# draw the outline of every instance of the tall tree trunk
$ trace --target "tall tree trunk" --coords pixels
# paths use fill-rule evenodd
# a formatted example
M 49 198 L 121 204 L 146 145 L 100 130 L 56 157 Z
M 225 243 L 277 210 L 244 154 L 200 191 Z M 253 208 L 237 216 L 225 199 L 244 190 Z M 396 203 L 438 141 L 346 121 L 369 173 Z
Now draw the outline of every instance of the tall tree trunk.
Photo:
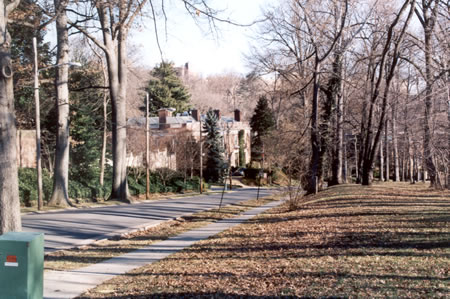
M 108 114 L 108 96 L 106 92 L 104 92 L 103 97 L 103 127 L 102 146 L 101 150 L 100 169 L 100 176 L 99 181 L 101 186 L 105 185 L 104 184 L 105 167 L 106 161 L 107 138 L 108 128 L 108 118 L 107 120 Z M 103 77 L 104 86 L 107 86 L 108 82 L 108 76 L 106 68 L 104 64 L 104 60 L 100 55 L 99 58 L 102 67 Z
M 320 64 L 317 58 L 316 59 L 315 66 L 313 76 L 313 97 L 312 104 L 311 127 L 311 141 L 312 155 L 310 163 L 310 172 L 308 188 L 308 193 L 316 193 L 319 188 L 318 183 L 321 176 L 320 161 L 320 149 L 319 122 L 318 104 L 319 90 L 319 78 Z
M 342 172 L 343 176 L 343 182 L 344 184 L 348 183 L 348 165 L 347 148 L 347 143 L 346 139 L 344 139 L 343 152 L 343 168 Z
M 371 185 L 371 179 L 372 169 L 376 152 L 380 141 L 381 135 L 383 131 L 386 114 L 386 109 L 390 86 L 399 58 L 399 48 L 414 11 L 415 0 L 406 0 L 393 22 L 388 29 L 385 45 L 381 56 L 381 60 L 378 67 L 379 72 L 373 90 L 370 102 L 370 110 L 366 127 L 366 134 L 363 135 L 364 141 L 363 170 L 362 185 Z M 381 114 L 377 129 L 374 138 L 372 133 L 373 109 L 380 92 L 380 87 L 382 79 L 385 79 L 384 93 L 382 97 Z M 406 20 L 403 24 L 401 31 L 394 41 L 394 29 L 404 11 L 409 6 L 411 6 L 409 13 Z M 384 74 L 385 63 L 388 58 L 388 52 L 391 52 L 391 59 L 388 71 Z M 394 44 L 394 49 L 391 51 L 391 43 Z M 374 81 L 375 76 L 372 76 Z
M 409 179 L 411 184 L 413 184 L 415 183 L 414 174 L 414 161 L 413 154 L 411 148 L 409 150 Z
M 100 168 L 100 173 L 99 182 L 102 187 L 104 184 L 105 167 L 106 161 L 107 138 L 108 126 L 107 115 L 108 97 L 106 93 L 103 96 L 103 128 L 102 145 L 101 149 Z
M 15 1 L 5 5 L 4 1 L 0 0 L 0 235 L 10 231 L 21 231 L 20 203 L 18 185 L 17 153 L 16 142 L 17 135 L 16 128 L 16 123 L 14 107 L 13 81 L 12 74 L 13 76 L 10 54 L 10 47 L 11 39 L 7 31 L 8 15 L 11 11 L 17 7 L 20 1 Z
M 332 174 L 331 185 L 342 184 L 342 171 L 343 163 L 342 159 L 343 153 L 343 145 L 344 141 L 343 130 L 343 78 L 342 54 L 340 50 L 336 50 L 334 54 L 333 71 L 332 79 L 330 81 L 329 92 L 332 94 L 330 95 L 335 107 L 335 118 L 336 124 L 334 138 L 334 147 L 332 165 Z
M 384 143 L 380 142 L 379 150 L 380 160 L 380 166 L 379 170 L 380 174 L 380 181 L 383 182 L 385 180 L 384 175 L 384 151 L 383 144 Z
M 417 8 L 415 11 L 424 31 L 424 45 L 425 67 L 425 78 L 426 87 L 425 85 L 424 114 L 423 126 L 424 132 L 423 146 L 424 150 L 424 163 L 425 169 L 430 178 L 431 186 L 434 187 L 436 183 L 436 168 L 433 160 L 431 132 L 430 123 L 431 119 L 434 76 L 432 66 L 432 34 L 434 30 L 439 4 L 440 0 L 423 0 L 420 8 L 422 11 L 422 16 Z
M 392 102 L 391 108 L 392 116 L 391 120 L 392 136 L 392 140 L 394 169 L 394 181 L 396 182 L 400 181 L 400 169 L 399 162 L 398 141 L 397 137 L 396 110 L 396 104 Z
M 388 182 L 390 179 L 390 151 L 388 133 L 388 120 L 386 117 L 385 126 L 385 140 L 384 138 L 385 146 L 385 180 Z
M 91 38 L 97 45 L 101 47 L 105 54 L 107 62 L 110 97 L 112 106 L 112 145 L 113 167 L 113 176 L 112 189 L 110 199 L 113 199 L 125 202 L 130 202 L 128 191 L 127 178 L 126 141 L 126 99 L 127 77 L 127 49 L 126 44 L 127 30 L 125 24 L 120 24 L 117 32 L 112 32 L 108 29 L 112 21 L 109 15 L 109 7 L 104 3 L 97 5 L 97 10 L 103 31 L 103 44 L 100 44 L 95 38 Z M 121 14 L 125 11 L 126 2 L 120 2 L 119 19 L 125 17 Z
M 56 11 L 57 47 L 57 65 L 61 65 L 56 68 L 56 101 L 58 117 L 58 121 L 55 156 L 55 164 L 53 180 L 53 190 L 51 198 L 48 204 L 51 205 L 66 206 L 71 205 L 68 195 L 68 187 L 69 153 L 70 146 L 69 141 L 69 92 L 68 87 L 69 51 L 69 47 L 67 23 L 67 17 L 65 9 L 67 5 L 67 0 L 54 0 Z
M 108 52 L 107 56 L 109 68 L 109 77 L 110 91 L 112 106 L 112 143 L 113 165 L 113 177 L 111 199 L 119 200 L 128 202 L 126 163 L 126 107 L 125 88 L 119 78 L 118 73 L 119 63 L 118 58 L 113 49 L 112 53 Z
M 109 69 L 109 76 L 111 93 L 113 125 L 112 128 L 113 134 L 113 181 L 111 197 L 113 199 L 128 202 L 131 200 L 128 193 L 127 177 L 126 142 L 126 99 L 127 77 L 127 59 L 126 34 L 123 29 L 119 34 L 118 43 L 118 54 L 112 48 L 107 54 Z
M 418 151 L 415 147 L 414 152 L 414 159 L 413 157 L 414 163 L 415 181 L 419 182 L 421 179 L 421 172 L 419 166 L 419 162 Z
M 448 105 L 447 109 L 448 125 L 447 133 L 448 137 L 447 159 L 447 183 L 447 189 L 449 189 L 450 191 L 450 86 L 448 83 L 447 90 L 447 105 Z
M 361 183 L 360 176 L 360 169 L 359 158 L 358 160 L 359 155 L 358 150 L 357 138 L 355 135 L 354 144 L 354 152 L 355 170 L 355 180 L 357 183 Z
M 447 72 L 447 76 L 445 81 L 447 86 L 447 91 L 446 89 L 447 95 L 447 122 L 448 120 L 447 129 L 447 138 L 448 142 L 447 153 L 447 171 L 446 184 L 446 188 L 450 190 L 450 72 Z M 446 69 L 448 69 L 450 65 L 450 59 L 448 59 L 446 64 L 445 65 Z

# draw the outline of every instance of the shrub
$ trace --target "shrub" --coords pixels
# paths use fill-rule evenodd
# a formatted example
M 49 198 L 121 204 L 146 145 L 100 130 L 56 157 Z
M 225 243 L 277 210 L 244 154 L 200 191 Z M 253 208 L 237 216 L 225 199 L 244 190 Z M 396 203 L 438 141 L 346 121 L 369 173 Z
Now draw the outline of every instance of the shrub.
M 245 178 L 254 180 L 257 179 L 258 176 L 261 170 L 262 169 L 256 168 L 247 168 L 244 170 Z
M 185 183 L 183 173 L 166 168 L 163 168 L 150 173 L 150 193 L 157 193 L 178 192 L 189 191 L 187 190 L 195 191 L 199 190 L 199 177 L 187 178 Z M 128 179 L 128 185 L 131 195 L 136 195 L 145 194 L 146 190 L 146 182 L 145 170 L 133 169 L 135 170 L 129 172 Z M 205 187 L 209 186 L 204 183 Z
M 33 206 L 37 204 L 38 194 L 37 173 L 36 169 L 32 168 L 19 168 L 18 174 L 19 176 L 19 194 L 20 200 L 22 205 L 29 206 Z M 52 191 L 53 183 L 49 173 L 46 169 L 42 170 L 43 193 L 43 197 L 44 202 L 48 201 L 51 195 Z

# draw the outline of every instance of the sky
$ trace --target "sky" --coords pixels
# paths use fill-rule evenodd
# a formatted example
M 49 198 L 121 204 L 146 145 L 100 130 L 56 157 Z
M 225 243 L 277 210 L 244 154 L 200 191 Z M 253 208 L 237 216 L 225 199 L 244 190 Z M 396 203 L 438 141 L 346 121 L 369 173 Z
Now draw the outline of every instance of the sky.
M 207 23 L 203 22 L 197 24 L 181 5 L 179 1 L 169 1 L 166 8 L 167 16 L 167 30 L 164 29 L 164 23 L 161 17 L 158 23 L 159 38 L 163 54 L 164 60 L 174 62 L 176 66 L 181 66 L 188 62 L 190 71 L 206 76 L 226 72 L 232 72 L 244 74 L 250 71 L 246 66 L 244 54 L 248 53 L 252 41 L 249 35 L 257 29 L 257 25 L 250 27 L 241 27 L 219 22 L 217 22 L 218 35 L 211 34 Z M 220 17 L 230 19 L 239 24 L 249 24 L 256 20 L 261 18 L 261 9 L 269 0 L 212 0 L 210 6 L 222 10 Z M 130 40 L 136 50 L 137 61 L 144 66 L 153 67 L 162 60 L 155 37 L 154 23 L 147 21 L 145 25 L 134 32 Z

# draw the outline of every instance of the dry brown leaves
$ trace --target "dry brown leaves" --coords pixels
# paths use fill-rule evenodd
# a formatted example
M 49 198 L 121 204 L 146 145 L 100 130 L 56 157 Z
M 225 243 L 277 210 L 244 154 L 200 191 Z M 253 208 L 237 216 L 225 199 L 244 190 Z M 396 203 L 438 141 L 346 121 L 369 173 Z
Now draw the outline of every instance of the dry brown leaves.
M 350 185 L 333 187 L 315 197 L 306 198 L 314 203 L 304 205 L 298 211 L 288 212 L 286 208 L 278 208 L 247 223 L 236 227 L 195 245 L 164 260 L 116 278 L 87 293 L 86 298 L 164 298 L 175 297 L 218 298 L 249 296 L 260 296 L 367 297 L 397 297 L 414 298 L 449 297 L 450 241 L 450 192 L 434 192 L 422 183 L 414 186 L 403 183 L 391 183 L 369 187 Z
M 181 217 L 175 220 L 164 222 L 157 226 L 144 230 L 134 232 L 109 240 L 100 241 L 90 245 L 68 250 L 63 250 L 51 253 L 45 256 L 45 270 L 71 270 L 86 266 L 90 264 L 98 263 L 107 259 L 145 247 L 153 243 L 164 240 L 186 231 L 197 228 L 222 219 L 234 217 L 239 214 L 251 208 L 265 204 L 272 200 L 266 197 L 265 199 L 245 201 L 237 204 L 225 206 L 219 211 L 215 209 L 197 213 L 187 216 Z

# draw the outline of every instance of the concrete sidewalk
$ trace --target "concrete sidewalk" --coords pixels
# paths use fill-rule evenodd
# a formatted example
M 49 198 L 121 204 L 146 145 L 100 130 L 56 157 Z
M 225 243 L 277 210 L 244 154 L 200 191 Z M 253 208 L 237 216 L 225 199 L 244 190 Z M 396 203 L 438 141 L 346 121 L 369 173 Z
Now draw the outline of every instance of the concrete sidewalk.
M 45 253 L 85 245 L 100 239 L 110 238 L 134 230 L 144 229 L 172 219 L 210 209 L 217 208 L 221 199 L 221 193 L 181 197 L 154 201 L 144 201 L 127 205 L 107 206 L 85 209 L 65 210 L 49 213 L 26 214 L 22 216 L 23 231 L 40 232 L 45 233 Z M 257 197 L 257 188 L 241 188 L 225 194 L 223 201 L 223 205 L 238 203 L 250 199 Z M 275 193 L 277 189 L 260 189 L 260 197 L 270 196 Z
M 201 228 L 192 230 L 166 240 L 118 257 L 113 258 L 100 263 L 88 266 L 80 269 L 69 271 L 49 271 L 44 273 L 44 298 L 73 298 L 82 294 L 88 290 L 114 277 L 128 272 L 134 269 L 156 262 L 197 242 L 208 238 L 227 229 L 242 223 L 267 210 L 280 205 L 283 201 L 275 201 L 265 205 L 249 210 L 237 217 L 216 222 Z

